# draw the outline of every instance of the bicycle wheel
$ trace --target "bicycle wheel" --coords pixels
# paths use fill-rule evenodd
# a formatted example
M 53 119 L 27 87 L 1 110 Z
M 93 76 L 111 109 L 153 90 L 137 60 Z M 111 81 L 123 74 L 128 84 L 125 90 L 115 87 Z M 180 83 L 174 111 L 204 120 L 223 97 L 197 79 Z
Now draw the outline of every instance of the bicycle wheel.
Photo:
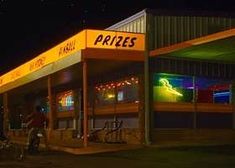
M 23 146 L 18 144 L 14 144 L 15 148 L 14 153 L 15 160 L 16 159 L 20 161 L 24 160 L 25 157 L 24 148 Z
M 6 149 L 8 153 L 9 157 L 10 157 L 15 160 L 22 161 L 24 158 L 24 150 L 23 146 L 22 146 L 18 144 L 13 143 L 9 144 L 9 145 L 7 149 Z

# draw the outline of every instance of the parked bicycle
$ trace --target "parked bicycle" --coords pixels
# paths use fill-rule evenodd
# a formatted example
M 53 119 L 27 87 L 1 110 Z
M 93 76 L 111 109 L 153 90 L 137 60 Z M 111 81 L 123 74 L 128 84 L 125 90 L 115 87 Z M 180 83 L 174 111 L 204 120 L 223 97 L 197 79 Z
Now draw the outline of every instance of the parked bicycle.
M 12 142 L 11 141 L 9 138 L 3 138 L 5 139 L 0 139 L 0 158 L 9 159 L 15 159 L 19 161 L 22 161 L 24 158 L 24 147 L 22 145 Z

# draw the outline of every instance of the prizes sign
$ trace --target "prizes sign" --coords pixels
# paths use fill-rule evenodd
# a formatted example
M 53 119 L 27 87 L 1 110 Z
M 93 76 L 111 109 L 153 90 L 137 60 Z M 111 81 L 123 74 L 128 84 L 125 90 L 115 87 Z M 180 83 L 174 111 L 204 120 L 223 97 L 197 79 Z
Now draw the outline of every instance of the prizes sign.
M 145 41 L 144 36 L 143 34 L 119 32 L 107 31 L 87 30 L 87 48 L 94 48 L 113 49 L 133 50 L 142 51 L 144 51 L 145 47 Z

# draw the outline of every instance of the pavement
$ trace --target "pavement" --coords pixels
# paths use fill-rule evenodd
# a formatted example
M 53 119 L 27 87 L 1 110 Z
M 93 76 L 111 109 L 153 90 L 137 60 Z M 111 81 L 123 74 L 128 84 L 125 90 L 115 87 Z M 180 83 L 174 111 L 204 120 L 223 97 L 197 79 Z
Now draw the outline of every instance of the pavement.
M 94 144 L 90 144 L 86 147 L 73 148 L 69 147 L 59 146 L 49 145 L 49 148 L 53 150 L 67 152 L 73 154 L 79 155 L 90 154 L 100 153 L 111 152 L 115 152 L 123 150 L 128 150 L 141 148 L 143 146 L 139 145 L 121 144 L 103 144 L 95 143 L 97 144 L 92 143 Z
M 55 151 L 59 151 L 66 152 L 72 154 L 79 155 L 92 154 L 110 152 L 115 152 L 123 150 L 127 150 L 138 149 L 143 147 L 143 145 L 133 144 L 119 144 L 111 143 L 113 144 L 103 143 L 94 143 L 90 142 L 87 147 L 84 147 L 81 143 L 76 145 L 62 144 L 56 145 L 58 144 L 49 144 L 49 150 Z M 20 145 L 26 146 L 26 142 L 25 139 L 15 139 L 11 141 L 13 142 Z M 40 147 L 43 151 L 45 147 L 45 145 L 44 144 L 40 144 Z

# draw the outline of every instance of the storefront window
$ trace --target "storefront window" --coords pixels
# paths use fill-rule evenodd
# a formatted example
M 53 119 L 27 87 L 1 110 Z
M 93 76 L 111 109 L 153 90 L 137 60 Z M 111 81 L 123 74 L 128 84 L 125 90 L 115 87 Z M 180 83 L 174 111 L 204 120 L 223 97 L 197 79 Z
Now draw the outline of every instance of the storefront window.
M 75 110 L 74 109 L 74 95 L 73 91 L 68 91 L 60 93 L 57 96 L 57 108 L 58 112 L 62 112 Z
M 231 95 L 230 85 L 229 81 L 223 81 L 214 79 L 200 78 L 196 78 L 197 97 L 197 102 L 200 103 L 223 103 L 228 104 L 230 103 Z
M 230 88 L 231 82 L 229 81 L 214 79 L 205 78 L 199 77 L 195 77 L 195 84 L 193 84 L 193 77 L 191 76 L 185 76 L 170 74 L 161 73 L 157 73 L 153 75 L 153 97 L 154 101 L 163 102 L 193 102 L 193 93 L 194 85 L 196 89 L 195 92 L 196 93 L 195 98 L 198 103 L 220 103 L 227 104 L 231 103 L 231 90 Z
M 49 99 L 48 97 L 43 97 L 40 101 L 40 106 L 42 107 L 42 111 L 46 114 L 50 112 L 50 108 Z
M 138 102 L 138 82 L 139 84 L 138 78 L 132 77 L 127 79 L 126 79 L 115 82 L 112 82 L 104 84 L 97 85 L 95 88 L 96 90 L 96 105 L 106 105 L 118 103 L 125 103 L 134 102 Z
M 188 76 L 184 76 L 171 74 L 159 73 L 157 73 L 153 75 L 153 97 L 154 101 L 163 102 L 193 102 L 193 78 Z
M 115 91 L 115 83 L 109 83 L 102 85 L 103 84 L 96 86 L 96 105 L 107 105 L 114 104 L 116 98 Z
M 71 118 L 64 118 L 62 119 L 58 119 L 58 127 L 57 125 L 58 129 L 64 129 L 73 128 L 73 119 Z
M 119 82 L 117 82 L 117 101 L 118 103 L 127 102 L 134 102 L 138 101 L 138 82 L 139 84 L 138 78 L 136 78 L 132 77 L 132 78 L 125 80 L 123 80 Z

